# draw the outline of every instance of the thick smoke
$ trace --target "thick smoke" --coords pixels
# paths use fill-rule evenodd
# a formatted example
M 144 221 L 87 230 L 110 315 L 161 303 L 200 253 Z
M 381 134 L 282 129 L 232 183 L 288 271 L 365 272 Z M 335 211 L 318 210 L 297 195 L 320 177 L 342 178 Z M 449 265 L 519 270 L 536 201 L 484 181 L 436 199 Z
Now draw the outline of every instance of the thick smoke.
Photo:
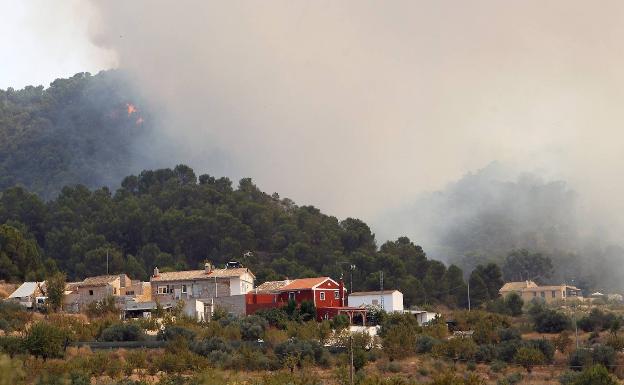
M 169 2 L 148 0 L 92 2 L 97 17 L 91 20 L 92 42 L 116 53 L 119 67 L 132 73 L 156 105 L 161 124 L 153 142 L 145 143 L 137 151 L 147 152 L 163 166 L 186 161 L 199 172 L 236 177 L 252 176 L 262 189 L 278 191 L 300 202 L 311 203 L 340 217 L 357 216 L 372 222 L 381 240 L 407 234 L 436 257 L 451 261 L 462 260 L 465 268 L 481 260 L 501 258 L 510 248 L 525 247 L 548 253 L 562 266 L 553 280 L 585 279 L 587 287 L 619 285 L 618 266 L 622 260 L 621 238 L 624 186 L 619 177 L 624 171 L 622 117 L 624 98 L 623 2 L 609 1 L 596 5 L 574 0 L 507 2 L 493 1 L 357 1 Z M 494 162 L 498 162 L 474 174 L 465 175 Z M 400 208 L 384 216 L 390 207 Z

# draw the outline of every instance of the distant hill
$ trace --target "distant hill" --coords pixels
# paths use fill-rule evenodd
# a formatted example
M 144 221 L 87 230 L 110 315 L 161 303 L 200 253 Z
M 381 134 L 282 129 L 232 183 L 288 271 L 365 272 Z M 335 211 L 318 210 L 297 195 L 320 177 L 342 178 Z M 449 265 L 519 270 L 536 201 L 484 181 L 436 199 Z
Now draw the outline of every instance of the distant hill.
M 68 79 L 56 79 L 49 88 L 28 86 L 21 90 L 0 90 L 0 190 L 15 185 L 22 185 L 46 199 L 54 198 L 65 185 L 82 184 L 90 187 L 111 186 L 119 182 L 122 177 L 136 171 L 132 169 L 137 156 L 134 149 L 150 130 L 151 119 L 143 108 L 144 103 L 130 85 L 130 81 L 119 71 L 106 71 L 93 76 L 88 73 L 80 73 Z

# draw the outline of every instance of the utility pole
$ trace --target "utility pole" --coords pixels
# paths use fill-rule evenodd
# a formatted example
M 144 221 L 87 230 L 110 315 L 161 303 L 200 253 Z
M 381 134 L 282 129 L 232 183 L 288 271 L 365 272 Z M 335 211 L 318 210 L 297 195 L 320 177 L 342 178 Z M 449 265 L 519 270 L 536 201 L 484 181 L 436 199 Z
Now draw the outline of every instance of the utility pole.
M 353 343 L 353 337 L 351 333 L 349 338 L 350 342 L 350 385 L 354 385 L 354 362 Z
M 468 311 L 472 310 L 471 309 L 470 292 L 470 281 L 468 278 L 467 287 L 467 295 L 468 307 Z
M 383 279 L 384 281 L 384 276 L 383 271 L 380 271 L 380 301 L 381 309 L 384 310 L 385 310 L 384 301 L 384 297 L 383 292 L 384 288 L 384 284 Z

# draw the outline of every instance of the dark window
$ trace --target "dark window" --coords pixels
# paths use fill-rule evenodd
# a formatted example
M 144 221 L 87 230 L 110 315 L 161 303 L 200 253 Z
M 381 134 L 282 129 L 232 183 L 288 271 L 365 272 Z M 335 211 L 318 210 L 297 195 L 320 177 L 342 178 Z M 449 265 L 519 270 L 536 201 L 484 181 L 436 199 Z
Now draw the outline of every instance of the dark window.
M 89 290 L 89 294 L 90 296 L 94 295 L 94 294 L 93 290 Z
M 552 293 L 552 297 L 555 298 L 556 298 L 556 291 L 553 290 Z
M 339 299 L 340 298 L 339 291 L 335 291 L 334 293 L 334 297 L 335 299 Z
M 545 292 L 543 291 L 541 292 L 540 293 L 541 297 L 543 297 L 544 299 L 545 295 Z
M 293 300 L 294 302 L 295 298 L 295 292 L 289 292 L 289 300 Z
M 320 292 L 320 300 L 325 300 L 325 292 Z

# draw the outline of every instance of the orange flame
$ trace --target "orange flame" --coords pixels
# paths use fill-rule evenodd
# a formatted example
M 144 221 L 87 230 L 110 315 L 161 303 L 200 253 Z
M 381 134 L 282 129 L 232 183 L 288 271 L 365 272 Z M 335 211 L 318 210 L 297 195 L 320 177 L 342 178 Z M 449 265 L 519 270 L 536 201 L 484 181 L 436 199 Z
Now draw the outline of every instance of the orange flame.
M 128 116 L 132 115 L 132 114 L 137 112 L 137 108 L 132 104 L 128 104 L 130 103 L 126 104 L 127 108 L 127 110 Z

